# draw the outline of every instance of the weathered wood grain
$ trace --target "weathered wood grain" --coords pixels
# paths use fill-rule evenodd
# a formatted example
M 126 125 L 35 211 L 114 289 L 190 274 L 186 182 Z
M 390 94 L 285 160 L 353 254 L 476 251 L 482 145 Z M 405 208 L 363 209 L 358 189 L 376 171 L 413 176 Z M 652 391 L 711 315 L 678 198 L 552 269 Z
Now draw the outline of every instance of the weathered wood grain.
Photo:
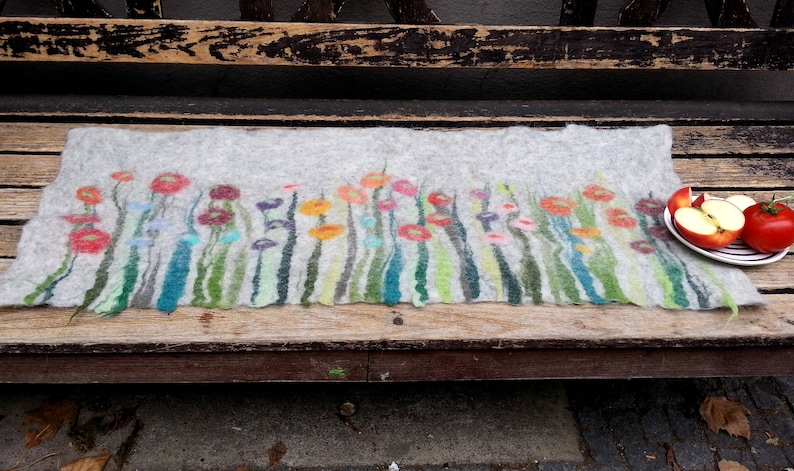
M 787 347 L 746 347 L 742 348 L 677 348 L 655 349 L 618 348 L 585 350 L 577 349 L 485 350 L 378 351 L 371 354 L 369 379 L 373 382 L 395 381 L 436 381 L 532 379 L 548 379 L 571 378 L 571 372 L 576 370 L 576 378 L 618 379 L 735 376 L 789 376 L 794 374 L 794 349 Z
M 781 156 L 794 155 L 794 125 L 734 125 L 706 125 L 702 126 L 684 125 L 673 125 L 673 156 L 711 156 L 732 155 Z M 0 124 L 0 153 L 61 153 L 66 142 L 66 134 L 70 129 L 78 127 L 97 126 L 93 123 L 39 123 L 9 122 Z M 104 126 L 154 132 L 174 132 L 207 127 L 198 125 L 114 124 L 100 124 Z M 340 123 L 329 120 L 328 125 L 352 125 L 351 121 L 346 120 Z M 306 116 L 304 122 L 314 122 L 315 117 L 322 121 L 322 117 Z M 411 124 L 403 119 L 395 119 L 395 122 L 405 125 Z M 536 120 L 528 117 L 524 123 L 530 125 Z M 242 126 L 246 129 L 258 129 L 262 126 Z
M 794 31 L 775 29 L 646 28 L 610 28 L 458 25 L 417 26 L 274 23 L 129 20 L 83 20 L 6 18 L 0 24 L 0 59 L 24 61 L 121 62 L 148 63 L 400 67 L 447 68 L 451 67 L 506 68 L 614 69 L 791 70 L 794 66 Z
M 675 311 L 622 305 L 602 306 L 595 305 L 567 306 L 550 305 L 514 307 L 496 303 L 481 303 L 450 305 L 436 304 L 420 308 L 402 304 L 393 307 L 364 304 L 304 307 L 292 305 L 275 308 L 220 310 L 184 307 L 169 315 L 151 310 L 127 310 L 114 318 L 100 318 L 92 313 L 82 313 L 69 323 L 72 310 L 45 308 L 0 308 L 0 353 L 150 353 L 260 351 L 322 351 L 345 350 L 492 348 L 505 349 L 548 348 L 646 348 L 776 346 L 794 346 L 794 313 L 789 307 L 790 295 L 766 295 L 768 306 L 742 309 L 738 317 L 729 322 L 730 311 Z
M 165 382 L 172 383 L 293 381 L 360 382 L 367 380 L 368 366 L 368 356 L 366 352 L 256 352 L 175 354 L 164 352 L 141 355 L 117 354 L 82 354 L 0 355 L 0 382 L 27 383 L 138 383 Z

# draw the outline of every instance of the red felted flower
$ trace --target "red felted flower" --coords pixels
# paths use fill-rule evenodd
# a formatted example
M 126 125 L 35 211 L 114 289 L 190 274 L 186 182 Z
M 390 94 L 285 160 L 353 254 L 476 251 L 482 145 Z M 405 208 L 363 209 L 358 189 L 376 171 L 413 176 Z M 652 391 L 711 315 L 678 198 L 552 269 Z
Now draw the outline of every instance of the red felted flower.
M 92 206 L 100 203 L 103 201 L 101 192 L 98 188 L 94 187 L 81 187 L 76 190 L 76 198 L 84 203 L 84 204 Z
M 111 238 L 110 235 L 103 231 L 91 228 L 86 228 L 72 232 L 69 237 L 70 244 L 73 252 L 78 253 L 97 254 L 102 252 L 110 242 Z
M 240 190 L 234 186 L 228 185 L 219 185 L 209 191 L 209 195 L 211 199 L 215 200 L 232 201 L 237 200 L 240 196 Z
M 178 193 L 190 184 L 190 180 L 186 177 L 177 173 L 164 173 L 155 178 L 150 185 L 151 190 L 156 193 L 165 194 L 169 195 Z

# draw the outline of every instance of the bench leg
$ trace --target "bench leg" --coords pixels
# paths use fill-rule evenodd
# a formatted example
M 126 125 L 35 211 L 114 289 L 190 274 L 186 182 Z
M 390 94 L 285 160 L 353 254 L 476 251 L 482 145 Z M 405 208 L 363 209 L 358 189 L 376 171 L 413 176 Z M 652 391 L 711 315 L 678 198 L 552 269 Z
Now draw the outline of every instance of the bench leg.
M 716 27 L 757 27 L 757 24 L 752 17 L 744 0 L 705 0 L 705 5 L 712 25 Z
M 563 0 L 561 10 L 559 26 L 593 26 L 597 5 L 597 0 Z
M 68 17 L 80 18 L 83 17 L 108 18 L 112 16 L 102 7 L 93 0 L 56 0 L 55 3 L 57 11 L 63 16 Z
M 126 0 L 126 10 L 129 18 L 138 18 L 155 19 L 162 18 L 162 9 L 160 0 Z
M 240 0 L 239 3 L 241 20 L 252 21 L 273 21 L 274 17 L 274 4 L 273 0 Z
M 655 23 L 655 22 L 669 4 L 670 0 L 632 0 L 622 8 L 619 14 L 618 23 L 621 26 L 649 26 Z
M 389 10 L 392 16 L 398 24 L 419 24 L 438 23 L 440 20 L 433 10 L 428 6 L 424 0 L 385 0 L 385 3 Z
M 303 22 L 313 22 L 324 23 L 333 22 L 344 4 L 344 0 L 305 0 L 299 9 L 292 15 L 292 21 Z
M 794 24 L 794 0 L 777 0 L 770 25 L 771 27 L 780 28 L 791 28 Z

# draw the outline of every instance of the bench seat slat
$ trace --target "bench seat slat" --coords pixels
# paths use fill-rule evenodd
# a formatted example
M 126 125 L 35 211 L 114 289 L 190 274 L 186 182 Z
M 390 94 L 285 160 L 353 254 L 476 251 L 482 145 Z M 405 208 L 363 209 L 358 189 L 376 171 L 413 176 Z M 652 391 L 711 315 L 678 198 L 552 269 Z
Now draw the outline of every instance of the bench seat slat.
M 435 304 L 420 308 L 404 305 L 389 306 L 364 304 L 306 307 L 291 305 L 270 309 L 239 308 L 231 311 L 184 307 L 169 315 L 157 311 L 132 309 L 112 318 L 100 318 L 91 313 L 82 313 L 69 323 L 72 310 L 50 308 L 0 309 L 0 353 L 121 353 L 267 351 L 493 348 L 513 349 L 536 348 L 649 348 L 790 345 L 794 339 L 794 312 L 785 305 L 790 294 L 770 294 L 767 306 L 742 309 L 738 317 L 728 322 L 730 311 L 675 311 L 622 305 L 605 307 L 596 305 L 568 306 L 550 305 L 511 307 L 496 303 L 475 303 L 467 305 Z

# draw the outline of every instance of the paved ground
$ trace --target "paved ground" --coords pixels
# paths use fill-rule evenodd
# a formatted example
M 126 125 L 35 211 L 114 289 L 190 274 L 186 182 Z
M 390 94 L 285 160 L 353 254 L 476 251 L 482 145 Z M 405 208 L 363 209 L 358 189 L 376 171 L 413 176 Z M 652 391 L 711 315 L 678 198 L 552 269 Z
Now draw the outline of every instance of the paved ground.
M 770 378 L 603 381 L 543 381 L 393 384 L 384 385 L 314 384 L 147 386 L 57 386 L 7 385 L 0 387 L 0 470 L 54 470 L 77 459 L 111 452 L 105 470 L 253 470 L 278 469 L 353 470 L 399 468 L 406 470 L 497 471 L 513 469 L 535 471 L 717 470 L 719 460 L 737 461 L 752 471 L 794 471 L 794 378 Z M 701 402 L 708 396 L 725 396 L 750 410 L 751 439 L 711 432 L 698 413 Z M 60 422 L 64 425 L 48 440 L 48 435 Z

